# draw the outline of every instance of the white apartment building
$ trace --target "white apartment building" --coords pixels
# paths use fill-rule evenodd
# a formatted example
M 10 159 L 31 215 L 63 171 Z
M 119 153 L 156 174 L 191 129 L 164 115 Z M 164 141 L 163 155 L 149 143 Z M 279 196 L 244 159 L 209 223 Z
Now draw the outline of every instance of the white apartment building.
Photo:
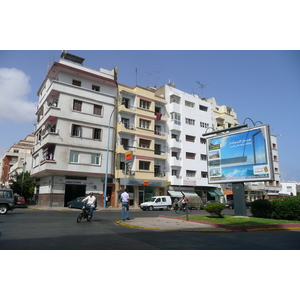
M 157 89 L 156 94 L 165 98 L 167 102 L 166 109 L 168 116 L 167 127 L 169 152 L 168 165 L 167 170 L 169 183 L 168 192 L 173 196 L 182 196 L 181 191 L 189 197 L 200 196 L 205 201 L 213 197 L 218 197 L 223 196 L 217 186 L 208 184 L 207 171 L 206 139 L 201 135 L 211 129 L 213 125 L 213 117 L 212 104 L 196 95 L 191 95 L 177 89 L 174 85 L 168 84 Z
M 82 65 L 84 59 L 65 52 L 63 52 L 59 61 L 53 63 L 38 91 L 39 100 L 37 110 L 37 122 L 35 126 L 35 143 L 32 155 L 33 159 L 31 176 L 36 179 L 36 195 L 39 205 L 52 206 L 66 206 L 67 202 L 80 196 L 84 196 L 93 191 L 98 201 L 98 206 L 103 205 L 104 180 L 106 171 L 105 159 L 106 159 L 109 119 L 115 108 L 117 101 L 117 72 L 116 68 L 110 71 L 105 69 L 93 70 Z M 108 178 L 111 182 L 114 175 L 113 159 L 108 165 Z M 111 127 L 111 138 L 115 139 L 115 116 L 113 116 Z M 113 153 L 114 143 L 111 143 L 109 151 Z

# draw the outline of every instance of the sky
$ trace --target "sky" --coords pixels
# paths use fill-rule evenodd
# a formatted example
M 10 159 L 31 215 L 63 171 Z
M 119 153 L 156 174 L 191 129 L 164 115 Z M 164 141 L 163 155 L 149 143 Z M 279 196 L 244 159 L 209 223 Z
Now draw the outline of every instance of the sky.
M 70 53 L 85 58 L 83 65 L 90 68 L 99 70 L 101 68 L 111 70 L 118 65 L 119 70 L 118 81 L 123 84 L 133 87 L 137 84 L 144 87 L 149 86 L 159 86 L 172 82 L 179 89 L 190 94 L 196 93 L 202 97 L 214 97 L 219 105 L 226 105 L 232 108 L 236 113 L 240 124 L 247 123 L 250 128 L 256 122 L 270 125 L 271 133 L 277 135 L 279 164 L 281 175 L 281 180 L 290 181 L 300 181 L 298 150 L 300 146 L 300 140 L 296 131 L 299 126 L 297 121 L 299 113 L 300 87 L 300 51 L 290 50 L 66 50 Z M 0 158 L 15 143 L 34 131 L 35 115 L 38 99 L 37 92 L 47 72 L 48 66 L 59 60 L 62 50 L 0 50 L 0 127 L 6 130 L 0 130 Z

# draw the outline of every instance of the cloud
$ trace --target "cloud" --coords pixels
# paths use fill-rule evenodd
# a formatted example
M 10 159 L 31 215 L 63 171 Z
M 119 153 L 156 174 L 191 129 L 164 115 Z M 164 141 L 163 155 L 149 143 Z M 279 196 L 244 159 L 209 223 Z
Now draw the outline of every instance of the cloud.
M 23 71 L 13 68 L 0 68 L 0 117 L 11 120 L 21 123 L 22 122 L 33 121 L 37 118 L 35 117 L 36 107 L 37 103 L 30 102 L 28 98 L 31 88 L 29 83 L 30 77 L 26 75 Z

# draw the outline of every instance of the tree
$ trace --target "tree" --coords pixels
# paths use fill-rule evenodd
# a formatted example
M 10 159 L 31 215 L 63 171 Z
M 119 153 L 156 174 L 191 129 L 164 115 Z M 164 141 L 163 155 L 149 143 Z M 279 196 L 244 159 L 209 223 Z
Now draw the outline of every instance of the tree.
M 10 183 L 10 188 L 13 189 L 14 193 L 16 193 L 23 196 L 27 201 L 27 199 L 32 197 L 34 192 L 34 179 L 30 177 L 30 174 L 27 170 L 26 172 L 14 175 L 14 177 L 13 175 L 14 181 L 11 185 Z

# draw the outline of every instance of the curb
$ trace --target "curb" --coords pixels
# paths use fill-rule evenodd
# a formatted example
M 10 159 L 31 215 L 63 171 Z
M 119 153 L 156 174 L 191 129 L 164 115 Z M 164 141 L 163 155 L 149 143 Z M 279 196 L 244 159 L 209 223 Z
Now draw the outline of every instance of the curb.
M 292 224 L 294 223 L 287 224 L 283 224 L 263 225 L 255 225 L 237 226 L 225 225 L 213 223 L 202 221 L 193 220 L 189 220 L 189 222 L 192 222 L 205 224 L 210 225 L 216 227 L 227 229 L 232 232 L 243 232 L 260 231 L 264 231 L 289 230 L 300 230 L 300 224 Z M 158 217 L 169 218 L 173 218 L 174 220 L 174 217 L 160 216 Z

